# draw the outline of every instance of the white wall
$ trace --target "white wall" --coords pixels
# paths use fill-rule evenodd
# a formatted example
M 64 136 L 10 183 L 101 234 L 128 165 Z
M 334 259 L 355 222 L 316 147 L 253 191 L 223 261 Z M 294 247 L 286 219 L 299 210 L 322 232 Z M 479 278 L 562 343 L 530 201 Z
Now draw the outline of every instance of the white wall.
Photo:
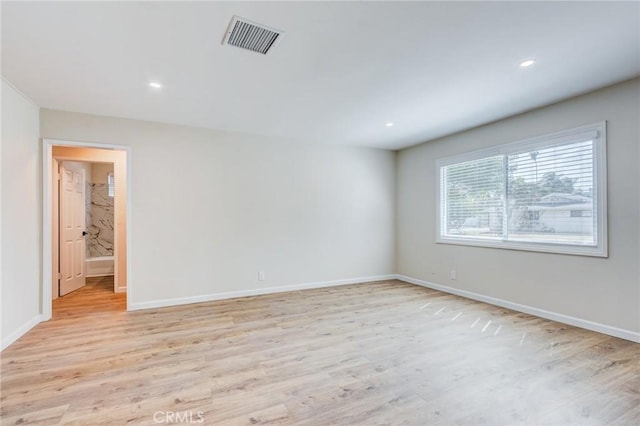
M 180 299 L 238 291 L 386 275 L 394 273 L 394 218 L 395 182 L 394 153 L 381 150 L 323 146 L 267 140 L 240 134 L 130 120 L 102 117 L 42 109 L 41 134 L 43 138 L 87 141 L 131 146 L 131 259 L 128 296 L 132 307 L 152 306 L 165 299 Z M 266 271 L 266 281 L 257 281 L 258 270 Z
M 41 259 L 41 169 L 39 135 L 39 108 L 2 79 L 2 121 L 0 158 L 1 170 L 1 259 L 0 270 L 1 288 L 0 292 L 1 344 L 2 350 L 39 322 L 40 302 Z
M 640 80 L 636 79 L 579 97 L 465 132 L 453 135 L 400 151 L 397 158 L 397 241 L 396 252 L 397 272 L 403 275 L 598 323 L 636 333 L 640 330 L 640 241 L 640 177 L 639 173 L 640 107 Z M 609 259 L 474 247 L 436 244 L 436 160 L 443 157 L 596 122 L 608 120 L 608 177 Z M 450 269 L 457 269 L 457 282 L 449 279 Z

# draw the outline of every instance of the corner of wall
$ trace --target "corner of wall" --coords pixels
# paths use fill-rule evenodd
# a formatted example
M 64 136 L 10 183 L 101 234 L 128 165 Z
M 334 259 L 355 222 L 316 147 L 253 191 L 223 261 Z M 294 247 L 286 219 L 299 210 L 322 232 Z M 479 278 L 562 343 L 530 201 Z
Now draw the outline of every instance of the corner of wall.
M 8 347 L 42 321 L 41 315 L 39 314 L 21 326 L 9 335 L 3 338 L 0 342 L 0 351 L 2 351 Z
M 393 151 L 394 161 L 393 185 L 394 189 L 393 224 L 393 243 L 394 245 L 392 253 L 393 257 L 392 262 L 392 270 L 394 274 L 399 274 L 399 249 L 398 251 L 399 244 L 398 240 L 399 224 L 398 216 L 399 210 L 399 160 L 400 150 Z

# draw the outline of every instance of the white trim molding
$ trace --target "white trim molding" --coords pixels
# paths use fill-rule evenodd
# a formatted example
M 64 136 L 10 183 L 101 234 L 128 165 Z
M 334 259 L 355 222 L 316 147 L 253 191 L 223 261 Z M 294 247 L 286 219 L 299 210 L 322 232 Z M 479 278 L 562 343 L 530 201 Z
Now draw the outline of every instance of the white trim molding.
M 460 296 L 498 306 L 516 311 L 530 314 L 539 317 L 578 327 L 635 342 L 640 344 L 640 333 L 607 325 L 538 308 L 480 294 L 434 283 L 427 281 L 403 275 L 397 274 L 395 279 L 408 283 Z
M 244 297 L 270 294 L 309 289 L 315 289 L 345 285 L 365 283 L 379 281 L 393 280 L 398 277 L 394 274 L 382 275 L 356 278 L 316 282 L 298 284 L 283 286 L 233 291 L 170 299 L 165 299 L 146 302 L 132 302 L 129 306 L 129 310 L 139 310 L 157 308 L 189 304 Z
M 34 327 L 42 321 L 41 315 L 37 315 L 21 326 L 16 330 L 5 338 L 0 342 L 0 351 L 2 351 L 12 344 L 28 332 Z

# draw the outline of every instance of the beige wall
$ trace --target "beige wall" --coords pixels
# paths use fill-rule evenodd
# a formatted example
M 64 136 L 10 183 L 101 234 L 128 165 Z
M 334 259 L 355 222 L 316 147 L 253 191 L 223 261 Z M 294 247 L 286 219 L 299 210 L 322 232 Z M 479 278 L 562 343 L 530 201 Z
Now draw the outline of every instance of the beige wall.
M 116 282 L 119 292 L 126 291 L 127 281 L 126 255 L 127 251 L 126 240 L 126 233 L 127 225 L 126 221 L 127 197 L 127 160 L 125 151 L 116 150 L 54 146 L 52 150 L 53 157 L 59 160 L 70 160 L 90 162 L 106 162 L 113 163 L 106 166 L 109 168 L 113 167 L 115 182 L 114 215 L 114 238 L 115 254 L 114 261 Z M 94 164 L 91 168 L 93 174 L 97 166 Z M 57 270 L 53 266 L 52 271 Z M 55 266 L 55 255 L 53 261 Z
M 1 345 L 3 349 L 38 322 L 40 309 L 41 251 L 41 161 L 39 139 L 39 108 L 2 79 L 1 145 L 0 154 L 1 217 L 0 288 Z
M 230 292 L 393 274 L 394 208 L 395 190 L 394 153 L 382 150 L 294 144 L 225 132 L 71 113 L 42 109 L 41 134 L 45 138 L 129 145 L 131 149 L 131 259 L 128 296 L 133 307 L 146 306 L 154 302 Z M 266 272 L 266 281 L 257 281 L 259 270 Z
M 640 80 L 636 79 L 554 105 L 400 151 L 397 160 L 397 241 L 396 250 L 397 272 L 415 278 L 586 320 L 634 332 L 640 331 L 640 194 L 639 155 Z M 608 174 L 609 258 L 599 258 L 463 246 L 436 244 L 436 159 L 490 146 L 597 122 L 608 121 Z M 457 269 L 457 281 L 449 280 L 450 269 Z
M 114 172 L 114 167 L 113 163 L 92 163 L 92 172 L 90 180 L 91 183 L 102 184 L 108 184 L 108 174 Z

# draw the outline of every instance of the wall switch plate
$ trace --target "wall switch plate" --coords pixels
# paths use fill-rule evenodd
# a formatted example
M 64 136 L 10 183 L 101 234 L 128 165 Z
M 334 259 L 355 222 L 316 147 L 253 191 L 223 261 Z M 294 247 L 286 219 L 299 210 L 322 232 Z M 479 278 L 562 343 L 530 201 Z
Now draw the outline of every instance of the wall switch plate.
M 258 280 L 261 281 L 265 281 L 266 277 L 265 279 L 265 272 L 263 271 L 259 271 L 258 274 Z
M 452 280 L 456 280 L 457 278 L 457 274 L 456 270 L 451 270 L 450 273 L 450 279 Z

